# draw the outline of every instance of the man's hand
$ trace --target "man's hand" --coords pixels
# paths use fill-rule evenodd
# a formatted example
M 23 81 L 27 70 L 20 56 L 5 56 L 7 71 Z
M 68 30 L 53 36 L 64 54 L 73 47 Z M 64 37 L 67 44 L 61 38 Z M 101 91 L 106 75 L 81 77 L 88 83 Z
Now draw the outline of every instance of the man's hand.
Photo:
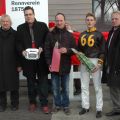
M 97 64 L 96 66 L 92 71 L 92 73 L 96 72 L 103 66 L 101 64 Z
M 63 53 L 67 53 L 67 49 L 64 47 L 63 47 L 59 49 L 60 53 L 65 54 Z
M 39 47 L 38 51 L 39 49 L 39 54 L 40 56 L 41 52 L 43 52 L 43 48 Z
M 20 72 L 22 71 L 22 67 L 17 67 L 17 71 Z
M 22 55 L 25 57 L 27 55 L 27 51 L 23 50 L 25 51 L 22 51 Z
M 52 72 L 51 69 L 51 64 L 49 67 L 49 71 Z

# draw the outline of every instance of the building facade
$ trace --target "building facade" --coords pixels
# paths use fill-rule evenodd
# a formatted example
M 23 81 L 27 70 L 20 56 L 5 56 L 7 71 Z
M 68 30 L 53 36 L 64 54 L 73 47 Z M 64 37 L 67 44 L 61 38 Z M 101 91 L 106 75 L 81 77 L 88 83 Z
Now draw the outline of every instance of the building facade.
M 65 14 L 66 18 L 66 19 L 72 26 L 74 30 L 78 31 L 82 31 L 86 29 L 85 21 L 84 21 L 86 13 L 91 12 L 92 12 L 92 0 L 48 0 L 48 7 L 49 21 L 54 21 L 55 19 L 55 15 L 59 12 L 61 12 Z

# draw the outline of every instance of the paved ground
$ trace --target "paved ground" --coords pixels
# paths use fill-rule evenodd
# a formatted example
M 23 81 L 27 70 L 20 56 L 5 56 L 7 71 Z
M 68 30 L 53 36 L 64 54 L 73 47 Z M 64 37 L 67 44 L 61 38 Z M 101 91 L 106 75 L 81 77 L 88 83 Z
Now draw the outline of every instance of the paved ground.
M 90 101 L 91 105 L 89 113 L 82 115 L 81 116 L 78 114 L 81 107 L 81 102 L 77 100 L 78 101 L 71 101 L 71 106 L 70 104 L 71 109 L 71 113 L 72 112 L 70 116 L 63 115 L 65 114 L 61 111 L 59 113 L 52 115 L 52 120 L 96 120 L 97 118 L 95 116 L 96 113 L 94 112 L 96 112 L 95 107 L 95 98 L 94 89 L 92 85 L 91 84 L 90 91 Z M 104 102 L 103 113 L 103 117 L 98 119 L 101 120 L 120 120 L 120 115 L 115 117 L 107 117 L 106 118 L 105 113 L 110 111 L 112 109 L 112 105 L 109 94 L 109 90 L 108 87 L 105 86 L 107 85 L 103 85 Z
M 1 112 L 0 115 L 0 120 L 51 120 L 51 116 L 53 115 L 49 114 L 47 115 L 43 114 L 40 108 L 40 107 L 33 113 L 29 112 L 28 109 L 28 105 L 27 92 L 26 87 L 21 87 L 20 90 L 20 103 L 19 110 L 14 112 L 10 110 L 10 105 L 9 98 L 8 96 L 8 107 L 6 111 L 5 112 Z M 52 102 L 51 97 L 49 99 L 50 102 Z M 53 103 L 50 103 L 50 108 L 52 104 Z M 7 95 L 9 96 L 9 94 Z
M 61 111 L 56 114 L 50 115 L 52 114 L 46 115 L 44 115 L 40 109 L 33 113 L 28 112 L 27 108 L 28 104 L 28 100 L 26 94 L 26 88 L 22 87 L 21 86 L 20 93 L 20 107 L 18 111 L 14 112 L 11 111 L 8 103 L 8 108 L 5 112 L 1 112 L 0 115 L 0 120 L 96 120 L 95 113 L 95 99 L 93 86 L 91 84 L 90 91 L 90 99 L 91 105 L 90 112 L 84 115 L 81 115 L 81 116 L 78 114 L 80 109 L 80 100 L 72 100 L 70 105 L 71 111 L 71 115 L 68 116 L 66 115 Z M 112 105 L 110 100 L 109 91 L 108 86 L 107 88 L 104 84 L 103 87 L 104 99 L 103 116 L 103 117 L 98 120 L 120 120 L 120 116 L 112 117 L 106 117 L 104 114 L 109 111 L 111 110 Z M 52 105 L 52 96 L 50 96 L 49 98 L 50 108 Z

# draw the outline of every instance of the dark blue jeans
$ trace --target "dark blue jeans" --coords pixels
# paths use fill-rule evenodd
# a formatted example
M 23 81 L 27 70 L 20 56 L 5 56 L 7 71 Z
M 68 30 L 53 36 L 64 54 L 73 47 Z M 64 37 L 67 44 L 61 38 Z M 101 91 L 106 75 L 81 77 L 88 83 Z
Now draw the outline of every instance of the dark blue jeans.
M 54 99 L 55 106 L 63 107 L 66 108 L 64 107 L 69 107 L 69 74 L 64 75 L 60 75 L 52 73 L 51 72 L 52 83 L 52 87 L 53 91 Z

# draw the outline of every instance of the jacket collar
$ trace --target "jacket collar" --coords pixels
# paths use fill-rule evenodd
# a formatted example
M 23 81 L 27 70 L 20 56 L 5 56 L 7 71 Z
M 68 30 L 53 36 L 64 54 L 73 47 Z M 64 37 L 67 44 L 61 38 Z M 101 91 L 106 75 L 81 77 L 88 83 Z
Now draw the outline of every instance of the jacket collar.
M 0 27 L 0 32 L 9 32 L 9 33 L 13 31 L 13 28 L 11 26 L 10 29 L 6 31 L 1 28 L 3 27 Z
M 96 31 L 96 27 L 93 27 L 89 29 L 88 28 L 87 32 L 92 32 Z
M 111 41 L 114 41 L 114 43 L 119 41 L 118 40 L 117 38 L 119 34 L 120 30 L 120 26 L 118 26 L 117 30 L 116 28 L 114 35 L 113 33 L 113 38 L 111 39 L 115 39 Z M 108 38 L 107 41 L 107 45 L 108 45 L 110 38 L 114 30 L 114 27 L 112 27 L 112 28 L 109 32 Z M 117 45 L 117 44 L 116 43 L 116 45 Z
M 62 28 L 64 29 L 60 29 L 57 27 L 56 26 L 53 30 L 53 32 L 63 32 L 67 31 L 66 27 Z
M 36 18 L 33 23 L 32 27 L 34 27 L 37 22 Z M 25 24 L 28 28 L 29 26 L 29 25 L 26 21 Z

